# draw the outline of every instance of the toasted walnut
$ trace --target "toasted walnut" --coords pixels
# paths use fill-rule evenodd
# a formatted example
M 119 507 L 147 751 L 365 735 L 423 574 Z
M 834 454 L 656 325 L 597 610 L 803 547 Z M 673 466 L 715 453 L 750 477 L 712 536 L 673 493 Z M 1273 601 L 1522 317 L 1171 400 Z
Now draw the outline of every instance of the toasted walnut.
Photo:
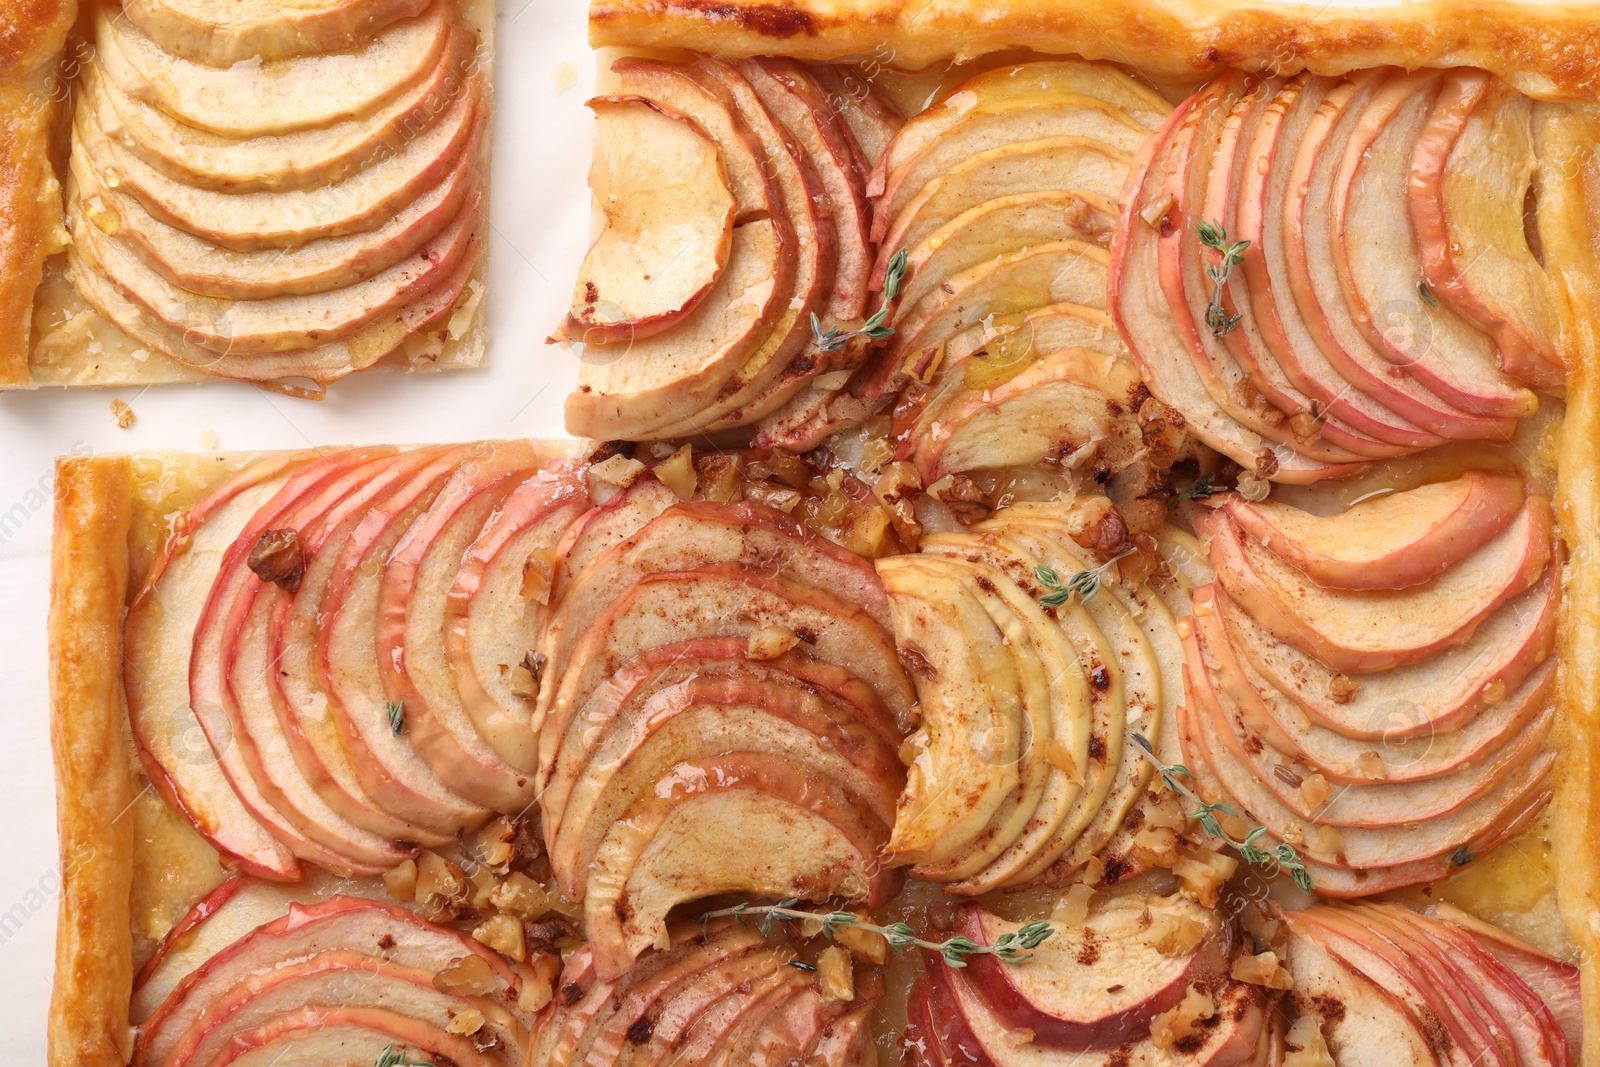
M 855 955 L 874 964 L 882 965 L 887 959 L 887 943 L 883 936 L 875 931 L 853 926 L 846 926 L 838 929 L 834 936 L 836 941 Z M 870 923 L 870 918 L 865 912 L 856 912 L 857 918 Z
M 507 679 L 508 687 L 514 695 L 529 700 L 537 698 L 543 671 L 547 658 L 543 653 L 530 651 L 518 664 L 510 669 Z
M 552 586 L 554 563 L 553 557 L 545 550 L 531 553 L 524 563 L 520 594 L 523 600 L 548 605 Z
M 433 984 L 436 989 L 446 994 L 460 996 L 483 996 L 494 992 L 498 986 L 498 981 L 492 969 L 482 956 L 472 954 L 454 960 L 434 977 Z
M 843 946 L 833 945 L 823 950 L 817 961 L 817 978 L 824 1000 L 839 1003 L 848 1003 L 854 999 L 854 969 L 850 954 Z
M 698 487 L 698 476 L 694 465 L 693 446 L 684 445 L 669 457 L 656 465 L 653 470 L 657 478 L 683 502 L 693 498 Z
M 731 502 L 737 500 L 743 488 L 744 462 L 741 456 L 712 453 L 696 457 L 694 461 L 700 493 L 705 499 L 718 502 Z
M 954 475 L 941 489 L 935 490 L 930 487 L 935 496 L 963 526 L 969 526 L 988 518 L 993 512 L 981 487 L 966 475 Z
M 752 632 L 748 641 L 746 654 L 748 659 L 760 661 L 769 661 L 780 657 L 792 649 L 799 642 L 799 638 L 792 630 L 777 626 L 768 626 Z
M 1387 771 L 1382 757 L 1378 752 L 1369 750 L 1359 754 L 1356 759 L 1356 769 L 1365 777 L 1371 779 L 1382 779 L 1387 777 Z
M 250 553 L 247 561 L 249 568 L 262 582 L 274 584 L 289 592 L 296 592 L 300 586 L 307 564 L 306 556 L 297 531 L 293 529 L 277 529 L 264 532 Z
M 1215 1017 L 1216 1009 L 1213 997 L 1196 986 L 1191 986 L 1182 1001 L 1171 1009 L 1156 1016 L 1151 1022 L 1151 1039 L 1156 1048 L 1163 1050 L 1171 1048 L 1198 1030 L 1203 1022 Z
M 618 453 L 589 466 L 588 474 L 591 484 L 597 483 L 625 489 L 645 470 L 645 466 L 641 461 Z
M 1171 867 L 1178 859 L 1177 847 L 1178 835 L 1172 828 L 1147 826 L 1140 829 L 1134 836 L 1131 849 L 1132 856 L 1139 862 L 1148 866 L 1161 867 Z
M 1053 921 L 1072 927 L 1081 927 L 1086 924 L 1090 915 L 1095 891 L 1092 884 L 1081 882 L 1069 887 L 1064 896 L 1060 898 L 1050 916 Z
M 517 833 L 517 825 L 505 816 L 500 816 L 489 823 L 478 832 L 475 839 L 478 855 L 484 863 L 496 867 L 503 867 L 511 858 L 513 843 Z
M 524 937 L 531 951 L 549 951 L 566 944 L 576 941 L 576 927 L 568 920 L 559 916 L 551 915 L 534 922 L 525 922 L 524 927 Z
M 555 986 L 560 974 L 562 962 L 558 954 L 546 952 L 533 957 L 523 971 L 517 1006 L 524 1011 L 537 1012 L 546 1007 L 553 998 Z
M 1300 1015 L 1286 1033 L 1285 1042 L 1288 1052 L 1283 1062 L 1283 1067 L 1337 1067 L 1336 1062 L 1330 1053 L 1316 1015 Z
M 1185 848 L 1184 853 L 1172 867 L 1174 875 L 1178 878 L 1180 890 L 1184 896 L 1206 907 L 1216 907 L 1224 884 L 1238 869 L 1238 860 L 1229 855 L 1204 849 Z
M 914 465 L 905 461 L 898 461 L 885 465 L 872 487 L 873 494 L 882 502 L 887 504 L 904 499 L 921 491 L 922 483 L 919 473 Z
M 549 897 L 545 888 L 521 872 L 512 872 L 491 893 L 490 902 L 495 908 L 524 920 L 539 918 L 549 911 Z
M 457 900 L 464 896 L 467 886 L 465 876 L 459 866 L 431 851 L 424 851 L 418 856 L 415 895 L 416 902 L 428 906 L 439 902 Z
M 750 483 L 745 486 L 745 495 L 748 499 L 791 515 L 806 500 L 798 490 L 764 483 Z
M 491 917 L 473 930 L 472 937 L 505 956 L 520 961 L 526 960 L 527 954 L 522 923 L 511 915 L 500 914 Z
M 475 1008 L 468 1007 L 453 1012 L 447 1022 L 445 1028 L 447 1033 L 462 1035 L 472 1035 L 478 1033 L 486 1023 L 484 1015 Z
M 1230 967 L 1230 976 L 1236 980 L 1270 989 L 1287 991 L 1293 988 L 1293 980 L 1289 973 L 1282 967 L 1278 956 L 1271 950 L 1254 955 L 1245 955 L 1234 959 Z
M 1142 934 L 1143 939 L 1159 953 L 1170 958 L 1182 957 L 1192 954 L 1205 938 L 1206 926 L 1188 916 L 1168 911 L 1152 912 L 1150 925 Z
M 412 859 L 407 859 L 384 874 L 383 879 L 387 891 L 391 898 L 403 902 L 410 902 L 416 899 L 418 876 L 417 863 Z
M 1182 458 L 1188 441 L 1185 421 L 1181 415 L 1153 398 L 1148 398 L 1140 405 L 1137 415 L 1145 447 L 1146 459 L 1151 465 L 1161 470 L 1169 470 Z
M 1326 803 L 1331 795 L 1331 788 L 1326 778 L 1321 773 L 1315 773 L 1305 778 L 1300 784 L 1299 789 L 1302 798 L 1309 807 L 1318 808 Z
M 1343 673 L 1338 673 L 1333 675 L 1329 682 L 1328 689 L 1328 695 L 1331 700 L 1341 705 L 1350 703 L 1360 690 L 1360 685 Z

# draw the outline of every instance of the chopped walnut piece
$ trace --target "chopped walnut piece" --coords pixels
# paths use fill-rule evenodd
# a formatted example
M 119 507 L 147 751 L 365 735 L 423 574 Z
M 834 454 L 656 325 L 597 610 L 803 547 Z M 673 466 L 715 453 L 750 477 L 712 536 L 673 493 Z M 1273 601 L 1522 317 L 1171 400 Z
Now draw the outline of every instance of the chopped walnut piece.
M 745 498 L 791 515 L 807 500 L 798 490 L 765 483 L 751 483 L 744 486 Z
M 618 453 L 589 466 L 588 475 L 591 483 L 598 483 L 626 489 L 645 469 L 645 465 L 638 460 Z
M 500 914 L 491 917 L 474 929 L 471 934 L 475 939 L 505 956 L 520 961 L 526 960 L 527 952 L 522 923 L 511 915 Z
M 490 894 L 490 903 L 499 910 L 525 920 L 539 918 L 549 911 L 549 896 L 545 888 L 521 872 L 511 872 Z
M 1207 849 L 1187 848 L 1172 868 L 1184 896 L 1206 907 L 1217 906 L 1223 886 L 1238 868 L 1238 860 L 1229 855 Z
M 422 851 L 417 860 L 417 877 L 415 889 L 415 901 L 426 906 L 442 901 L 456 900 L 463 897 L 467 888 L 466 877 L 459 866 L 431 851 Z
M 384 874 L 383 879 L 388 894 L 396 901 L 410 902 L 416 899 L 418 872 L 417 863 L 412 859 L 407 859 Z
M 1196 986 L 1191 986 L 1182 1001 L 1167 1011 L 1156 1016 L 1151 1022 L 1151 1039 L 1156 1048 L 1163 1050 L 1171 1048 L 1198 1030 L 1203 1022 L 1215 1017 L 1216 1007 L 1212 996 Z
M 298 591 L 305 572 L 307 561 L 297 530 L 292 529 L 277 529 L 264 532 L 250 553 L 247 561 L 249 568 L 262 582 L 274 584 L 291 593 Z
M 132 408 L 124 401 L 120 399 L 114 399 L 109 406 L 119 428 L 124 429 L 130 428 L 136 420 L 136 416 Z
M 743 485 L 744 461 L 740 456 L 717 453 L 696 456 L 694 463 L 700 492 L 706 500 L 718 502 L 732 502 L 738 498 Z
M 1292 976 L 1282 967 L 1278 956 L 1273 951 L 1266 951 L 1259 954 L 1240 956 L 1233 961 L 1230 968 L 1230 976 L 1235 980 L 1270 989 L 1287 991 L 1293 988 Z
M 514 695 L 529 700 L 537 698 L 544 666 L 547 658 L 543 653 L 529 652 L 520 663 L 511 668 L 507 680 L 508 687 Z
M 987 518 L 994 512 L 981 487 L 966 475 L 954 475 L 943 488 L 933 492 L 935 496 L 963 526 L 970 526 Z
M 1170 867 L 1178 861 L 1177 845 L 1179 836 L 1173 829 L 1165 827 L 1147 826 L 1140 829 L 1134 836 L 1130 852 L 1134 859 L 1146 865 L 1154 867 Z
M 835 931 L 834 939 L 855 955 L 872 963 L 882 965 L 887 959 L 887 943 L 883 936 L 875 931 L 853 926 L 844 926 Z M 870 923 L 870 918 L 865 912 L 857 912 L 857 918 Z
M 1188 916 L 1168 911 L 1152 912 L 1150 925 L 1141 935 L 1146 942 L 1159 953 L 1170 958 L 1191 955 L 1204 939 L 1207 927 Z
M 503 867 L 511 858 L 513 842 L 517 832 L 517 826 L 508 817 L 500 816 L 489 823 L 477 833 L 475 841 L 478 854 L 484 863 L 494 867 Z
M 1328 691 L 1329 698 L 1339 705 L 1348 704 L 1354 699 L 1360 689 L 1360 685 L 1343 673 L 1337 673 L 1329 680 Z
M 546 952 L 533 957 L 524 970 L 517 1006 L 524 1011 L 537 1012 L 546 1007 L 553 998 L 555 986 L 560 974 L 562 961 L 558 954 Z
M 472 954 L 454 960 L 435 976 L 432 983 L 439 991 L 450 995 L 465 996 L 483 996 L 494 992 L 498 985 L 496 976 L 486 960 L 480 955 Z
M 817 972 L 818 982 L 824 999 L 836 1003 L 847 1003 L 855 999 L 854 970 L 850 954 L 843 946 L 833 945 L 823 950 L 817 961 Z
M 694 465 L 693 446 L 684 445 L 669 457 L 656 465 L 653 469 L 657 478 L 682 501 L 687 501 L 693 498 L 698 487 L 698 476 Z
M 524 600 L 541 604 L 549 604 L 554 564 L 553 558 L 536 551 L 528 557 L 524 564 L 520 595 Z
M 483 1013 L 475 1008 L 468 1007 L 453 1012 L 446 1024 L 445 1029 L 447 1033 L 462 1035 L 472 1035 L 478 1033 L 486 1023 Z
M 1315 773 L 1307 777 L 1300 783 L 1299 790 L 1303 800 L 1312 808 L 1318 808 L 1327 803 L 1331 793 L 1331 788 L 1326 778 L 1321 773 Z

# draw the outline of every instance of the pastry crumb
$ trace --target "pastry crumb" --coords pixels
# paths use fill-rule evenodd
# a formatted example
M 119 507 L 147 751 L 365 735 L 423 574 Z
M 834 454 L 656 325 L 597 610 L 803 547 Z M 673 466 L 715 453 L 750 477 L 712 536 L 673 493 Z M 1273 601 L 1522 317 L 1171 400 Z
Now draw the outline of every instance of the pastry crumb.
M 208 427 L 201 432 L 198 443 L 201 450 L 210 451 L 217 449 L 220 443 L 220 437 L 214 429 Z
M 561 95 L 577 85 L 579 79 L 576 68 L 571 62 L 564 62 L 557 67 L 553 75 L 553 82 L 556 95 Z
M 136 422 L 136 415 L 131 406 L 121 399 L 113 399 L 110 405 L 110 410 L 119 428 L 124 429 L 130 428 Z

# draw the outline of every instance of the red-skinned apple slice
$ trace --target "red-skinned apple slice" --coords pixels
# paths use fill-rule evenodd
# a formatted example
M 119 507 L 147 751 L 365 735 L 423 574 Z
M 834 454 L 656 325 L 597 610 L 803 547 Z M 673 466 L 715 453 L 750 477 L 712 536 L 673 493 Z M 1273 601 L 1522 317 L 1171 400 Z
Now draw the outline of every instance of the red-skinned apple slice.
M 1351 687 L 1337 680 L 1340 674 L 1271 634 L 1223 596 L 1218 601 L 1230 642 L 1250 668 L 1275 689 L 1289 696 L 1317 727 L 1360 741 L 1402 745 L 1413 737 L 1424 743 L 1436 734 L 1455 732 L 1521 689 L 1540 665 L 1548 661 L 1554 645 L 1560 599 L 1554 574 L 1486 619 L 1469 642 L 1419 664 L 1361 676 L 1350 699 L 1340 704 L 1333 694 L 1346 695 Z
M 602 683 L 624 665 L 652 648 L 708 637 L 747 638 L 769 626 L 785 628 L 803 639 L 808 654 L 848 668 L 871 687 L 900 721 L 911 722 L 914 694 L 886 631 L 866 613 L 830 593 L 736 566 L 714 565 L 689 571 L 651 575 L 638 583 L 594 623 L 560 675 L 551 675 L 556 695 L 543 731 L 552 746 L 563 735 L 566 722 Z M 541 742 L 541 767 L 546 746 Z
M 1332 200 L 1341 191 L 1335 184 L 1346 149 L 1372 99 L 1391 79 L 1385 72 L 1370 72 L 1334 86 L 1313 114 L 1292 161 L 1286 157 L 1288 189 L 1294 194 L 1285 196 L 1284 241 L 1288 279 L 1294 302 L 1326 359 L 1350 385 L 1432 434 L 1455 440 L 1508 439 L 1514 428 L 1512 419 L 1482 415 L 1454 408 L 1404 371 L 1395 374 L 1395 365 L 1376 350 L 1348 307 L 1335 262 Z
M 629 1043 L 620 1052 L 614 1067 L 656 1067 L 684 1046 L 693 1026 L 705 1015 L 715 1012 L 723 1004 L 740 996 L 740 990 L 753 988 L 761 981 L 786 968 L 791 955 L 784 950 L 774 948 L 760 950 L 713 963 L 679 986 L 668 998 L 664 998 L 651 1018 L 651 1040 L 640 1044 Z
M 705 1036 L 693 1042 L 669 1062 L 675 1067 L 730 1067 L 730 1057 L 735 1047 L 753 1032 L 759 1032 L 777 1009 L 809 987 L 810 983 L 775 977 L 763 983 L 752 995 L 719 1008 L 715 1015 L 708 1013 Z
M 1225 414 L 1246 431 L 1264 439 L 1280 453 L 1286 449 L 1315 461 L 1333 464 L 1358 463 L 1365 457 L 1334 446 L 1318 434 L 1298 432 L 1294 422 L 1260 396 L 1224 339 L 1207 320 L 1216 287 L 1205 269 L 1216 265 L 1220 254 L 1201 243 L 1199 226 L 1218 221 L 1203 217 L 1207 191 L 1213 174 L 1230 173 L 1243 161 L 1218 152 L 1219 140 L 1230 122 L 1244 122 L 1265 108 L 1272 97 L 1271 85 L 1239 73 L 1212 82 L 1191 107 L 1189 119 L 1176 129 L 1155 167 L 1163 174 L 1159 200 L 1170 205 L 1162 216 L 1157 252 L 1161 288 L 1176 327 L 1204 389 Z M 1221 123 L 1214 120 L 1218 110 L 1227 118 Z
M 873 290 L 881 290 L 890 260 L 897 251 L 917 247 L 953 220 L 995 199 L 1054 190 L 1080 190 L 1113 200 L 1119 195 L 1134 158 L 1104 143 L 1080 137 L 1061 137 L 1001 145 L 961 162 L 947 174 L 934 178 L 905 206 L 886 234 L 872 278 Z
M 1131 896 L 1095 907 L 1083 928 L 1057 926 L 1056 935 L 1034 950 L 1028 967 L 1007 967 L 990 956 L 973 955 L 965 979 L 999 1020 L 1015 1030 L 1032 1030 L 1034 1043 L 1067 1050 L 1110 1049 L 1147 1038 L 1152 1020 L 1182 1000 L 1191 984 L 1203 984 L 1224 973 L 1233 950 L 1233 932 L 1220 915 L 1184 899 Z M 1165 915 L 1198 924 L 1205 932 L 1192 951 L 1168 957 L 1140 936 L 1150 915 Z M 973 904 L 966 907 L 960 932 L 984 947 L 1019 928 Z
M 728 264 L 737 207 L 715 142 L 694 119 L 662 103 L 638 97 L 602 97 L 589 102 L 597 120 L 595 160 L 590 180 L 607 221 L 580 269 L 573 306 L 563 330 L 567 336 L 597 343 L 647 338 L 676 326 L 708 295 Z
M 126 15 L 168 53 L 216 67 L 261 59 L 285 58 L 312 53 L 342 52 L 359 46 L 398 20 L 416 17 L 429 7 L 427 0 L 335 0 L 283 9 L 270 5 L 228 5 L 199 0 L 156 0 Z
M 589 874 L 583 919 L 595 954 L 597 973 L 604 977 L 621 974 L 659 937 L 669 911 L 680 903 L 724 893 L 809 899 L 842 898 L 879 906 L 897 891 L 899 878 L 876 858 L 888 839 L 889 827 L 832 780 L 777 757 L 739 753 L 680 764 L 608 830 Z
M 754 1067 L 779 1067 L 799 1061 L 826 1027 L 833 1012 L 815 987 L 802 989 L 766 1017 L 760 1027 L 748 1033 L 728 1051 L 724 1059 L 713 1062 Z
M 1506 373 L 1544 391 L 1560 391 L 1566 373 L 1558 348 L 1562 336 L 1557 289 L 1528 240 L 1527 210 L 1529 191 L 1543 184 L 1551 164 L 1538 149 L 1530 99 L 1481 71 L 1466 69 L 1447 72 L 1425 129 L 1415 142 L 1410 163 L 1409 207 L 1427 281 L 1439 298 L 1494 336 Z
M 1415 280 L 1424 274 L 1424 264 L 1409 209 L 1412 151 L 1426 125 L 1443 78 L 1437 72 L 1421 72 L 1386 83 L 1373 96 L 1354 127 L 1334 180 L 1331 249 L 1350 312 L 1376 349 L 1450 405 L 1478 415 L 1519 418 L 1537 411 L 1538 398 L 1503 374 L 1493 339 L 1436 299 L 1430 305 Z M 1384 242 L 1372 240 L 1373 234 L 1385 234 Z
M 1378 737 L 1358 738 L 1335 732 L 1315 721 L 1238 654 L 1224 617 L 1238 612 L 1213 585 L 1205 587 L 1205 611 L 1196 608 L 1195 623 L 1215 688 L 1229 707 L 1253 733 L 1292 760 L 1311 766 L 1332 782 L 1352 784 L 1397 783 L 1427 780 L 1487 761 L 1547 710 L 1556 672 L 1553 659 L 1536 669 L 1522 686 L 1461 724 L 1449 723 L 1436 727 L 1418 726 L 1416 719 L 1428 722 L 1417 705 L 1371 693 L 1362 704 L 1372 715 L 1364 730 Z M 1440 660 L 1429 661 L 1442 685 L 1449 680 L 1451 667 Z
M 1507 529 L 1442 575 L 1425 584 L 1398 591 L 1325 590 L 1263 548 L 1247 542 L 1228 518 L 1216 513 L 1196 521 L 1211 538 L 1211 562 L 1230 597 L 1270 632 L 1338 671 L 1368 672 L 1419 663 L 1451 648 L 1468 643 L 1478 626 L 1500 607 L 1539 582 L 1553 552 L 1553 517 L 1548 498 L 1531 497 Z
M 291 850 L 255 817 L 235 792 L 191 706 L 188 683 L 194 636 L 225 554 L 258 509 L 272 499 L 296 469 L 315 459 L 312 453 L 296 453 L 251 464 L 186 513 L 180 535 L 169 539 L 164 553 L 130 607 L 125 627 L 125 679 L 132 731 L 142 761 L 154 787 L 171 807 L 184 815 L 208 841 L 241 870 L 275 881 L 296 881 L 302 872 Z M 172 664 L 171 670 L 131 670 L 131 664 Z
M 1557 959 L 1456 907 L 1442 903 L 1431 906 L 1428 912 L 1445 924 L 1460 928 L 1469 934 L 1482 949 L 1494 956 L 1533 992 L 1548 1009 L 1563 1032 L 1570 1050 L 1581 1049 L 1583 1027 L 1579 969 L 1571 963 Z
M 538 591 L 524 588 L 529 570 L 548 568 L 561 536 L 589 506 L 589 492 L 580 471 L 563 463 L 550 468 L 514 489 L 503 501 L 476 541 L 467 549 L 449 592 L 446 608 L 445 641 L 463 708 L 480 736 L 510 765 L 528 773 L 537 771 L 537 735 L 531 724 L 536 702 L 511 686 L 511 672 L 536 649 L 547 613 Z
M 485 807 L 504 812 L 521 812 L 533 798 L 533 774 L 508 765 L 479 735 L 462 702 L 445 643 L 449 593 L 466 553 L 508 493 L 537 475 L 539 456 L 528 442 L 510 442 L 483 449 L 457 473 L 393 548 L 384 566 L 378 604 L 378 659 L 387 704 L 400 704 L 404 717 L 403 731 L 411 746 L 450 790 Z
M 1144 218 L 1145 207 L 1165 203 L 1167 157 L 1176 138 L 1199 119 L 1192 96 L 1142 148 L 1123 197 L 1129 202 L 1112 245 L 1107 304 L 1154 397 L 1183 414 L 1189 430 L 1209 446 L 1222 452 L 1259 476 L 1295 483 L 1317 481 L 1350 473 L 1355 467 L 1326 465 L 1285 448 L 1271 449 L 1257 434 L 1236 422 L 1211 396 L 1193 362 L 1161 284 L 1160 247 L 1162 239 L 1184 223 L 1167 210 L 1150 222 Z
M 1231 493 L 1215 501 L 1247 535 L 1327 589 L 1401 589 L 1434 579 L 1504 530 L 1520 511 L 1526 492 L 1520 477 L 1486 471 L 1469 471 L 1455 479 L 1363 501 L 1336 516 L 1321 517 L 1275 501 L 1250 502 Z
M 211 1067 L 324 1067 L 329 1063 L 375 1064 L 387 1053 L 398 1051 L 408 1060 L 415 1056 L 442 1060 L 464 1067 L 502 1067 L 501 1060 L 492 1053 L 479 1052 L 470 1037 L 455 1035 L 416 1019 L 381 1009 L 319 1005 L 307 1006 L 281 1016 L 254 1031 L 238 1035 Z
M 1286 83 L 1264 113 L 1242 155 L 1265 162 L 1243 168 L 1237 198 L 1236 239 L 1249 241 L 1254 254 L 1247 254 L 1240 266 L 1243 298 L 1233 310 L 1242 316 L 1240 329 L 1260 331 L 1259 357 L 1276 365 L 1288 381 L 1330 417 L 1342 420 L 1357 434 L 1385 443 L 1400 453 L 1436 446 L 1443 441 L 1351 386 L 1322 353 L 1309 324 L 1297 307 L 1289 266 L 1285 200 L 1299 188 L 1290 184 L 1295 154 L 1319 108 L 1336 83 L 1308 73 Z
M 650 472 L 645 470 L 629 485 L 586 513 L 569 527 L 556 548 L 550 581 L 550 606 L 554 610 L 571 581 L 602 553 L 628 538 L 669 507 L 679 502 L 678 497 Z
M 1288 967 L 1312 1018 L 1317 1018 L 1329 1049 L 1347 1067 L 1438 1067 L 1440 1052 L 1414 1013 L 1401 1001 L 1398 991 L 1381 986 L 1333 954 L 1320 927 L 1304 919 L 1303 913 L 1291 912 L 1285 917 L 1290 936 Z
M 892 748 L 850 717 L 847 711 L 796 686 L 785 687 L 739 675 L 697 676 L 663 690 L 637 707 L 635 717 L 592 726 L 602 735 L 589 764 L 577 776 L 562 809 L 559 830 L 548 832 L 552 867 L 568 895 L 581 898 L 585 881 L 610 827 L 661 782 L 675 764 L 728 752 L 757 753 L 788 759 L 853 796 L 885 824 L 893 817 L 895 798 L 905 777 Z
M 808 68 L 826 94 L 828 104 L 836 113 L 850 135 L 863 176 L 870 173 L 904 123 L 904 117 L 878 93 L 872 83 L 852 68 L 831 63 L 818 63 Z
M 393 491 L 381 504 L 358 518 L 340 544 L 330 580 L 322 593 L 315 632 L 316 666 L 338 730 L 363 789 L 389 813 L 436 833 L 452 834 L 485 821 L 489 812 L 444 786 L 402 733 L 395 730 L 378 655 L 384 562 L 408 530 L 458 472 L 475 461 L 475 446 L 445 452 Z

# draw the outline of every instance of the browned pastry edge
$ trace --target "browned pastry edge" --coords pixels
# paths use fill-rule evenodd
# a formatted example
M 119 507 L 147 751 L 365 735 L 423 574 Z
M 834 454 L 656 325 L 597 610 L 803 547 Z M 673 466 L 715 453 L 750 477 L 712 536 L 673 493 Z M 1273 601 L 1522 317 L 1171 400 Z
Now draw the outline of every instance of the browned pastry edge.
M 134 777 L 126 737 L 126 706 L 122 680 L 122 622 L 126 603 L 129 563 L 128 535 L 132 509 L 131 463 L 126 457 L 60 460 L 57 470 L 57 502 L 51 569 L 52 592 L 49 625 L 52 744 L 56 778 L 62 885 L 59 905 L 54 988 L 48 1023 L 50 1067 L 111 1067 L 127 1063 L 132 972 L 131 895 L 135 841 L 132 813 Z
M 1015 48 L 1123 62 L 1157 78 L 1194 79 L 1223 64 L 1289 74 L 1306 68 L 1329 76 L 1386 64 L 1415 68 L 1468 65 L 1491 71 L 1532 96 L 1600 99 L 1600 9 L 1573 3 L 1532 4 L 1500 0 L 1436 0 L 1352 8 L 1238 0 L 593 0 L 590 13 L 591 41 L 597 46 L 688 48 L 728 55 L 779 54 L 814 60 L 869 57 L 882 64 L 918 69 L 939 60 Z

